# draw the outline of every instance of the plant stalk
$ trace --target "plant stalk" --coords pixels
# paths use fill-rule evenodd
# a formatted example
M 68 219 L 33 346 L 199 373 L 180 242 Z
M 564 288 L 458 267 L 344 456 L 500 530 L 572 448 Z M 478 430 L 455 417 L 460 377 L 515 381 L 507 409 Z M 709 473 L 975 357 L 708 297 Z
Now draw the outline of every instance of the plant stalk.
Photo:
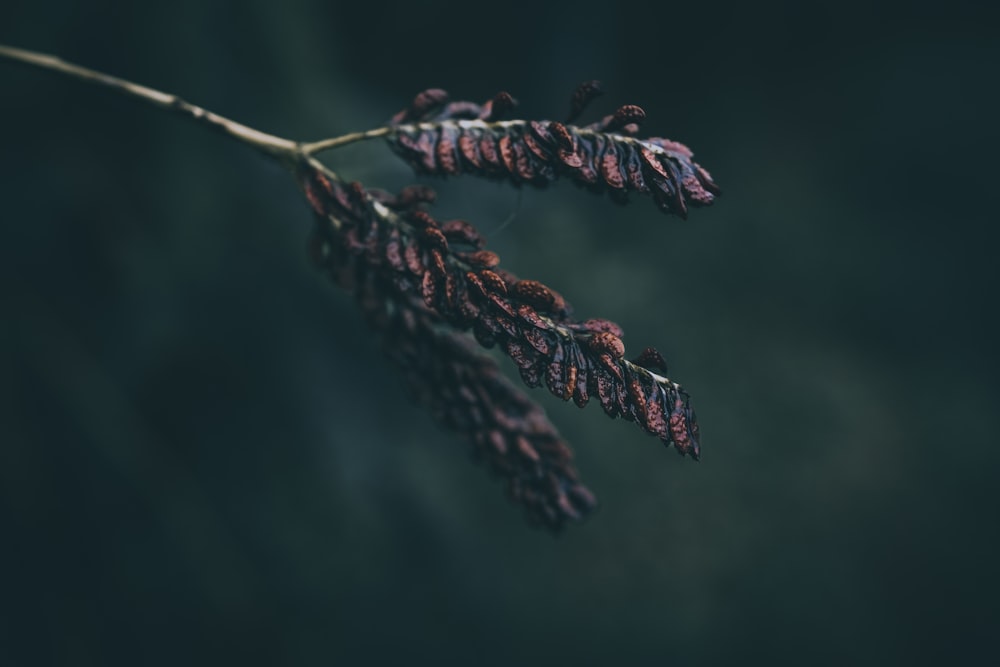
M 300 143 L 257 130 L 188 102 L 180 97 L 68 62 L 54 56 L 0 44 L 0 57 L 21 64 L 59 73 L 81 81 L 106 87 L 128 96 L 181 115 L 229 136 L 284 164 L 290 168 L 300 160 L 316 153 L 359 141 L 383 136 L 391 130 L 385 127 L 365 132 L 358 132 L 310 143 Z
M 301 149 L 304 154 L 311 155 L 352 143 L 369 139 L 382 137 L 391 132 L 393 128 L 387 127 L 381 127 L 363 132 L 357 132 L 319 141 L 302 144 Z

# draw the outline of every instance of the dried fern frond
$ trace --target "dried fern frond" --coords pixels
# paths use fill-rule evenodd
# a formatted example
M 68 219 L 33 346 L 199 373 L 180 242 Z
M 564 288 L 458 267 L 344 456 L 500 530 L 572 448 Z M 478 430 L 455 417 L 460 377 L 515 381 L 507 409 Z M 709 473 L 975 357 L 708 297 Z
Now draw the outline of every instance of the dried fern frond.
M 554 530 L 586 516 L 597 506 L 593 494 L 579 482 L 569 447 L 548 420 L 543 409 L 514 387 L 483 348 L 496 348 L 511 359 L 528 387 L 544 385 L 552 394 L 583 407 L 594 397 L 607 415 L 631 421 L 683 455 L 700 458 L 699 428 L 686 391 L 667 377 L 666 361 L 653 347 L 627 360 L 621 326 L 603 319 L 576 320 L 562 295 L 540 282 L 520 279 L 504 269 L 475 226 L 463 220 L 437 221 L 426 211 L 435 193 L 420 185 L 392 194 L 345 182 L 315 159 L 316 153 L 363 140 L 383 138 L 420 172 L 443 175 L 464 173 L 542 186 L 561 176 L 623 202 L 634 192 L 650 195 L 663 211 L 684 216 L 691 205 L 709 205 L 720 190 L 684 145 L 664 139 L 635 139 L 646 112 L 630 104 L 588 126 L 570 125 L 601 91 L 598 82 L 585 82 L 574 93 L 566 122 L 507 120 L 517 102 L 506 92 L 481 105 L 464 101 L 450 102 L 446 92 L 433 88 L 420 94 L 386 126 L 305 144 L 264 133 L 162 92 L 46 55 L 0 45 L 0 58 L 52 71 L 117 91 L 221 132 L 277 161 L 294 174 L 318 221 L 310 246 L 314 262 L 355 295 L 370 325 L 381 335 L 389 357 L 398 365 L 416 397 L 440 422 L 467 437 L 475 454 L 507 481 L 508 492 L 532 520 Z
M 607 415 L 632 421 L 684 455 L 700 458 L 699 428 L 687 394 L 680 385 L 657 372 L 666 373 L 666 364 L 656 349 L 648 348 L 632 361 L 626 359 L 621 327 L 612 322 L 598 319 L 578 321 L 570 317 L 570 307 L 562 296 L 538 281 L 520 279 L 499 267 L 499 256 L 481 248 L 483 241 L 470 223 L 439 223 L 416 202 L 394 211 L 357 185 L 350 190 L 316 171 L 305 176 L 305 190 L 317 213 L 338 225 L 340 237 L 372 266 L 376 266 L 407 297 L 417 297 L 444 322 L 459 330 L 471 330 L 483 347 L 496 347 L 513 360 L 527 386 L 546 385 L 550 392 L 583 408 L 594 395 Z
M 709 206 L 720 191 L 708 172 L 692 160 L 693 154 L 685 145 L 662 138 L 635 138 L 638 126 L 645 118 L 645 112 L 637 105 L 626 105 L 595 123 L 582 127 L 545 120 L 500 120 L 514 108 L 513 97 L 503 92 L 481 106 L 471 102 L 448 102 L 448 94 L 438 88 L 420 92 L 409 106 L 394 116 L 385 137 L 391 148 L 420 173 L 440 175 L 468 174 L 543 187 L 562 175 L 594 192 L 608 192 L 615 201 L 624 202 L 632 192 L 650 195 L 662 211 L 685 217 L 689 206 Z M 599 90 L 596 82 L 586 82 L 574 93 L 569 118 L 575 119 Z
M 579 482 L 569 447 L 548 419 L 543 409 L 512 385 L 501 372 L 496 362 L 482 351 L 473 338 L 452 328 L 422 297 L 422 275 L 428 275 L 431 257 L 408 225 L 392 210 L 413 212 L 422 211 L 418 206 L 434 197 L 424 188 L 406 189 L 398 197 L 345 184 L 307 163 L 302 170 L 303 187 L 318 217 L 311 244 L 314 261 L 340 285 L 353 291 L 371 327 L 381 334 L 387 356 L 398 365 L 417 402 L 427 408 L 437 421 L 465 436 L 473 446 L 474 457 L 487 463 L 494 473 L 506 480 L 508 497 L 522 505 L 529 520 L 556 531 L 568 521 L 580 521 L 597 506 L 593 494 Z M 481 243 L 481 237 L 471 235 L 471 226 L 451 225 L 451 235 L 473 244 Z M 415 269 L 411 272 L 396 271 L 405 264 Z
M 529 513 L 552 528 L 584 515 L 592 496 L 576 482 L 575 472 L 568 468 L 569 451 L 537 406 L 499 380 L 495 365 L 470 352 L 471 337 L 456 332 L 471 331 L 481 347 L 497 347 L 516 364 L 524 381 L 530 388 L 543 384 L 555 395 L 583 407 L 594 396 L 607 415 L 632 421 L 683 455 L 700 458 L 699 429 L 686 392 L 668 377 L 662 356 L 650 347 L 632 361 L 626 359 L 621 328 L 608 320 L 574 320 L 563 296 L 539 282 L 520 279 L 499 267 L 499 256 L 483 247 L 485 242 L 474 226 L 464 221 L 437 222 L 422 205 L 433 197 L 425 190 L 408 190 L 397 196 L 368 192 L 360 184 L 345 185 L 307 161 L 301 169 L 302 186 L 318 217 L 314 258 L 342 285 L 358 293 L 376 328 L 386 336 L 392 358 L 401 366 L 424 404 L 433 408 L 444 423 L 464 433 L 481 449 L 492 447 L 492 466 L 511 480 L 514 498 L 529 508 Z
M 540 407 L 519 390 L 503 375 L 495 361 L 483 352 L 468 336 L 442 326 L 427 310 L 411 303 L 385 300 L 393 288 L 379 283 L 383 278 L 374 274 L 363 284 L 361 300 L 370 320 L 378 320 L 375 328 L 382 332 L 386 353 L 402 371 L 417 403 L 426 407 L 439 423 L 463 435 L 473 446 L 474 457 L 486 463 L 493 473 L 504 479 L 509 498 L 523 506 L 530 521 L 558 531 L 567 521 L 579 521 L 593 511 L 597 503 L 592 493 L 580 483 L 572 463 L 572 451 Z

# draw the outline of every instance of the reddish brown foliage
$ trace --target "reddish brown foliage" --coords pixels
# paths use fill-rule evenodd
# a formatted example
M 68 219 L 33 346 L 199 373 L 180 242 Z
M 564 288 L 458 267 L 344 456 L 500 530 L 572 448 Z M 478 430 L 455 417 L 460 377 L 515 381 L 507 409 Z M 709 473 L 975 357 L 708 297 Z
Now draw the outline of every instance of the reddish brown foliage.
M 626 361 L 621 327 L 607 320 L 573 320 L 564 297 L 540 282 L 520 279 L 498 268 L 498 255 L 482 248 L 484 239 L 468 221 L 436 221 L 421 205 L 432 198 L 427 191 L 407 190 L 422 196 L 371 194 L 356 184 L 346 185 L 323 173 L 316 163 L 305 163 L 299 175 L 318 220 L 312 255 L 337 283 L 354 290 L 372 326 L 382 334 L 390 357 L 401 367 L 416 396 L 444 424 L 466 435 L 478 456 L 507 481 L 511 497 L 525 507 L 530 517 L 554 529 L 586 515 L 594 506 L 593 495 L 578 482 L 569 449 L 540 409 L 502 377 L 494 362 L 475 346 L 495 347 L 511 358 L 528 387 L 545 385 L 552 394 L 583 407 L 594 396 L 608 415 L 632 421 L 681 453 L 699 458 L 698 427 L 686 394 L 680 386 L 656 373 L 666 371 L 662 356 L 649 347 L 634 361 Z
M 637 105 L 625 105 L 596 123 L 581 127 L 550 121 L 497 121 L 501 111 L 506 115 L 513 107 L 513 99 L 504 92 L 482 106 L 469 102 L 444 103 L 443 91 L 435 89 L 420 93 L 409 107 L 392 118 L 393 131 L 386 137 L 391 147 L 420 173 L 444 175 L 470 174 L 543 187 L 562 175 L 595 192 L 608 192 L 614 200 L 625 202 L 631 192 L 650 195 L 663 211 L 685 217 L 689 206 L 709 205 L 720 192 L 708 172 L 692 160 L 692 153 L 685 145 L 662 138 L 637 139 L 633 136 L 646 115 Z M 587 82 L 574 92 L 569 120 L 576 118 L 590 100 L 600 91 L 595 82 Z

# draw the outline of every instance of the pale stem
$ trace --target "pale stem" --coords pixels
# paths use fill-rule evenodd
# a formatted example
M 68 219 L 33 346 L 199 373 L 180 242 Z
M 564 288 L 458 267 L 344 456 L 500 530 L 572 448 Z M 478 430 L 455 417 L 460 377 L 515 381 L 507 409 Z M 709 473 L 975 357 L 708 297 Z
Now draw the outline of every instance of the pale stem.
M 22 64 L 60 73 L 85 82 L 97 84 L 187 117 L 232 137 L 290 166 L 303 157 L 355 142 L 383 136 L 389 132 L 391 128 L 380 128 L 304 144 L 265 133 L 214 113 L 190 103 L 179 97 L 100 72 L 67 62 L 54 56 L 8 46 L 0 45 L 0 57 Z
M 322 151 L 328 150 L 352 143 L 382 137 L 391 132 L 393 128 L 387 127 L 382 127 L 363 132 L 357 132 L 309 143 L 305 143 L 301 145 L 302 152 L 307 155 L 312 155 Z

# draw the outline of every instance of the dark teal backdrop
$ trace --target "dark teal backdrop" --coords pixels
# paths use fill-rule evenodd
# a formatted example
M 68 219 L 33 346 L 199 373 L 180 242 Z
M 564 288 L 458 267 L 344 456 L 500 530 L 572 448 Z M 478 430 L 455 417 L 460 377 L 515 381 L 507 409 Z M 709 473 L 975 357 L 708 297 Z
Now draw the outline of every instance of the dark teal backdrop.
M 630 426 L 534 393 L 576 448 L 579 469 L 603 504 L 596 517 L 556 538 L 529 528 L 462 444 L 412 406 L 351 302 L 309 267 L 303 250 L 312 218 L 290 178 L 240 145 L 152 108 L 76 82 L 0 62 L 0 659 L 4 665 L 705 664 L 983 664 L 996 656 L 998 455 L 996 196 L 998 18 L 975 5 L 686 3 L 380 3 L 266 2 L 72 3 L 0 7 L 0 42 L 48 52 L 162 89 L 263 130 L 311 140 L 377 125 L 427 86 L 479 101 L 504 88 L 520 99 L 527 117 L 561 117 L 579 80 L 602 78 L 608 91 L 593 113 L 636 102 L 648 112 L 646 131 L 688 143 L 725 190 L 721 201 L 684 222 L 663 217 L 645 200 L 624 208 L 563 183 L 540 193 L 462 178 L 439 182 L 441 217 L 467 217 L 483 229 L 510 269 L 558 287 L 582 314 L 622 322 L 630 351 L 656 344 L 692 394 L 702 423 L 704 461 L 693 465 Z M 328 156 L 344 177 L 391 189 L 415 180 L 384 146 L 372 143 Z

